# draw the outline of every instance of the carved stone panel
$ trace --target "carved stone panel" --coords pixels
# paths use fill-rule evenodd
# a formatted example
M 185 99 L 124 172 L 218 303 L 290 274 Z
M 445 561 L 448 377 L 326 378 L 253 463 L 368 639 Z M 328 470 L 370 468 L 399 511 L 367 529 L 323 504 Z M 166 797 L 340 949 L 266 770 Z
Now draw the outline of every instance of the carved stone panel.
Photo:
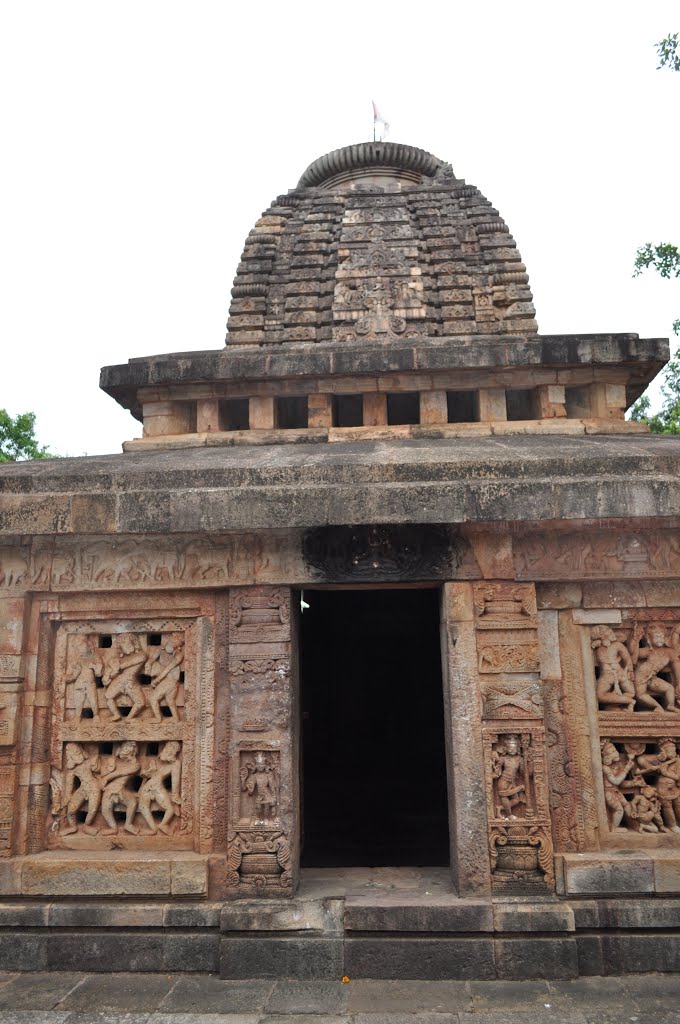
M 275 897 L 292 895 L 296 871 L 299 827 L 297 743 L 297 696 L 291 616 L 291 593 L 287 588 L 265 587 L 232 588 L 229 597 L 229 672 L 231 733 L 229 741 L 230 781 L 227 885 L 231 894 L 238 896 L 253 894 Z
M 598 722 L 599 746 L 593 745 L 593 759 L 597 770 L 602 844 L 606 846 L 655 846 L 675 848 L 680 844 L 680 681 L 680 615 L 677 608 L 632 608 L 601 615 L 609 621 L 582 627 L 589 642 L 590 665 L 586 665 L 586 684 L 590 690 L 589 697 Z
M 484 741 L 487 799 L 489 814 L 489 846 L 494 890 L 509 893 L 526 893 L 554 886 L 553 852 L 549 813 L 542 725 L 529 726 L 525 723 L 518 732 L 485 730 Z
M 533 585 L 499 582 L 473 584 L 478 669 L 483 705 L 483 739 L 491 878 L 494 891 L 517 893 L 540 891 L 554 884 L 554 877 L 543 723 L 544 698 L 540 672 L 536 597 Z
M 208 777 L 212 759 L 213 688 L 205 670 L 206 637 L 197 622 L 181 620 L 67 622 L 58 627 L 55 644 L 51 742 L 51 799 L 47 827 L 47 847 L 78 849 L 206 849 L 210 835 L 210 798 Z M 202 748 L 197 752 L 197 736 L 202 737 Z

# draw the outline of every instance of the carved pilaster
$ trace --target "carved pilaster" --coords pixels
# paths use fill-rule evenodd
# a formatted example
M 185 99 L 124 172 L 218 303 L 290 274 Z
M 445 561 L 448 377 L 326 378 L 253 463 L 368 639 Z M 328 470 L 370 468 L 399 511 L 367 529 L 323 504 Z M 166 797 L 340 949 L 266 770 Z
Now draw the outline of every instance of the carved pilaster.
M 228 888 L 233 896 L 253 894 L 274 897 L 293 895 L 297 877 L 299 821 L 297 734 L 297 674 L 294 656 L 294 610 L 289 589 L 281 587 L 232 588 L 229 599 L 230 773 L 229 791 Z
M 474 620 L 479 686 L 483 704 L 483 755 L 492 890 L 507 893 L 528 893 L 554 886 L 553 854 L 549 807 L 537 614 L 535 588 L 532 584 L 481 583 L 472 585 L 474 600 Z

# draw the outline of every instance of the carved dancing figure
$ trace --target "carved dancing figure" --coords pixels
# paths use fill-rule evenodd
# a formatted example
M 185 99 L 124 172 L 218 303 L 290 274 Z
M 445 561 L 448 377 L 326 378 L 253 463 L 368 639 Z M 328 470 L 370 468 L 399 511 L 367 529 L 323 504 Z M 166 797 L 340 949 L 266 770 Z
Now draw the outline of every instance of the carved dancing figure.
M 122 804 L 125 809 L 125 830 L 136 836 L 140 830 L 132 824 L 137 808 L 137 793 L 130 787 L 131 779 L 140 772 L 140 765 L 137 754 L 137 743 L 133 741 L 126 741 L 121 744 L 115 757 L 111 758 L 106 771 L 101 771 L 101 782 L 104 787 L 102 799 L 102 814 L 108 827 L 101 835 L 117 835 L 118 827 L 114 814 L 114 809 L 117 804 Z
M 101 783 L 94 775 L 99 769 L 99 756 L 87 756 L 78 743 L 70 742 L 65 745 L 65 773 L 62 806 L 66 813 L 67 827 L 63 831 L 64 835 L 75 833 L 78 827 L 76 814 L 83 804 L 87 804 L 86 818 L 83 824 L 83 831 L 95 835 L 98 830 L 91 825 L 99 809 L 101 794 Z M 79 786 L 74 788 L 76 778 L 79 782 Z
M 661 816 L 661 803 L 658 797 L 656 789 L 652 786 L 646 785 L 640 791 L 630 802 L 630 820 L 635 823 L 631 825 L 636 831 L 655 833 L 668 831 Z
M 105 686 L 105 699 L 114 721 L 122 720 L 116 700 L 124 695 L 130 700 L 132 705 L 128 718 L 133 719 L 145 708 L 145 699 L 144 692 L 138 680 L 141 667 L 146 662 L 146 655 L 140 648 L 139 643 L 134 635 L 124 635 L 118 638 L 119 654 L 108 657 L 103 679 Z
M 599 626 L 592 629 L 592 646 L 599 671 L 596 688 L 599 705 L 608 708 L 610 704 L 614 707 L 622 707 L 628 710 L 633 710 L 635 705 L 634 665 L 630 654 L 626 646 L 618 640 L 612 629 L 607 626 Z
M 147 662 L 146 671 L 152 678 L 151 686 L 152 690 L 149 696 L 149 704 L 156 720 L 161 722 L 162 718 L 160 707 L 161 701 L 165 701 L 173 718 L 179 719 L 176 700 L 184 658 L 184 637 L 178 636 L 173 639 L 169 640 L 163 649 L 155 648 L 153 653 Z M 162 667 L 160 663 L 161 649 L 171 656 L 169 663 Z
M 645 785 L 642 779 L 632 780 L 626 783 L 627 778 L 635 763 L 630 755 L 625 761 L 613 743 L 608 740 L 601 740 L 601 753 L 604 789 L 605 803 L 610 813 L 610 828 L 614 831 L 618 830 L 625 831 L 627 826 L 620 825 L 624 818 L 628 821 L 631 812 L 629 803 L 622 792 L 621 787 L 628 789 L 640 788 Z
M 93 651 L 92 641 L 87 638 L 87 651 L 74 662 L 65 676 L 65 683 L 74 683 L 73 692 L 76 720 L 80 722 L 86 703 L 90 707 L 94 718 L 99 718 L 99 711 L 96 679 L 103 676 L 104 666 L 102 659 Z
M 276 773 L 262 751 L 256 753 L 254 759 L 247 764 L 241 771 L 241 789 L 255 796 L 255 802 L 259 815 L 259 821 L 274 818 L 277 801 L 276 782 Z
M 663 709 L 661 704 L 650 694 L 658 695 L 662 700 L 665 709 L 670 712 L 680 713 L 680 708 L 676 706 L 676 696 L 680 691 L 680 657 L 677 650 L 668 645 L 665 625 L 659 623 L 650 623 L 645 626 L 636 624 L 628 644 L 628 648 L 634 665 L 634 687 L 637 701 L 647 709 L 658 711 Z M 657 673 L 666 670 L 673 675 L 673 683 L 668 682 Z M 647 644 L 640 646 L 640 640 L 644 638 Z
M 176 814 L 175 805 L 181 804 L 180 787 L 181 770 L 180 743 L 176 741 L 169 741 L 164 744 L 157 760 L 152 757 L 146 767 L 141 769 L 141 774 L 146 778 L 138 793 L 138 808 L 153 835 L 159 830 L 169 835 L 169 824 Z M 154 802 L 163 813 L 163 820 L 157 825 L 152 814 L 152 806 Z M 171 781 L 170 791 L 165 787 L 164 782 L 169 777 Z
M 502 749 L 493 751 L 493 776 L 497 781 L 497 793 L 499 801 L 497 808 L 497 815 L 516 819 L 515 808 L 523 804 L 526 810 L 527 800 L 525 783 L 518 781 L 522 767 L 522 756 L 520 752 L 518 736 L 513 734 L 505 737 Z
M 680 833 L 680 826 L 677 821 L 680 817 L 680 763 L 675 740 L 671 738 L 664 738 L 658 742 L 656 755 L 643 755 L 638 757 L 637 761 L 642 771 L 656 771 L 658 775 L 656 785 L 656 791 L 661 803 L 661 814 L 667 829 L 675 833 Z

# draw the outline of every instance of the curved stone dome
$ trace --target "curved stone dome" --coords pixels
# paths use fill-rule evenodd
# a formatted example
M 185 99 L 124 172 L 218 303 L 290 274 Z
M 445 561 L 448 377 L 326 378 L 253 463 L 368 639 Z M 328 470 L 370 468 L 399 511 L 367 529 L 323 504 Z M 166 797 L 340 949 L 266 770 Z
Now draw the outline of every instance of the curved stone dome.
M 423 150 L 395 143 L 369 142 L 338 149 L 317 159 L 304 171 L 297 188 L 278 198 L 260 218 L 248 236 L 234 282 L 227 337 L 227 344 L 263 344 L 289 342 L 352 342 L 490 334 L 533 334 L 537 332 L 533 302 L 525 267 L 505 222 L 478 189 L 455 177 L 451 166 Z

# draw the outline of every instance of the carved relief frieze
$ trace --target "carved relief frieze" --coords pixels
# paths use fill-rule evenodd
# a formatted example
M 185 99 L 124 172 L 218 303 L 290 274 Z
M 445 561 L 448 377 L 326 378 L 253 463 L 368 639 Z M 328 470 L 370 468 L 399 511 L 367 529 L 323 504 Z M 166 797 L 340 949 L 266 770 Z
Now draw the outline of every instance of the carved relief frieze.
M 519 579 L 552 580 L 575 578 L 583 579 L 650 578 L 661 578 L 680 574 L 680 530 L 669 529 L 648 531 L 639 534 L 623 531 L 611 532 L 547 533 L 515 538 L 513 543 L 516 572 Z
M 12 764 L 0 765 L 0 856 L 9 854 L 11 850 L 11 844 L 14 810 L 14 797 L 16 777 L 16 766 Z
M 479 583 L 473 585 L 473 589 L 476 618 L 476 628 L 482 630 L 535 630 L 537 626 L 537 611 L 535 589 L 531 584 Z
M 260 576 L 287 579 L 298 576 L 302 567 L 297 536 L 291 531 L 272 531 L 267 537 L 256 534 L 138 538 L 75 538 L 60 535 L 46 543 L 35 540 L 31 546 L 0 546 L 0 590 L 102 591 L 115 589 L 136 590 L 160 590 L 182 585 L 201 587 L 244 583 Z
M 204 821 L 210 794 L 201 791 L 208 780 L 203 761 L 210 759 L 213 718 L 212 687 L 206 684 L 202 667 L 207 652 L 200 649 L 199 634 L 191 620 L 132 622 L 67 622 L 58 627 L 55 645 L 51 743 L 51 804 L 48 817 L 47 846 L 78 849 L 143 848 L 199 849 L 211 831 Z M 204 749 L 195 754 L 197 728 L 204 737 Z

